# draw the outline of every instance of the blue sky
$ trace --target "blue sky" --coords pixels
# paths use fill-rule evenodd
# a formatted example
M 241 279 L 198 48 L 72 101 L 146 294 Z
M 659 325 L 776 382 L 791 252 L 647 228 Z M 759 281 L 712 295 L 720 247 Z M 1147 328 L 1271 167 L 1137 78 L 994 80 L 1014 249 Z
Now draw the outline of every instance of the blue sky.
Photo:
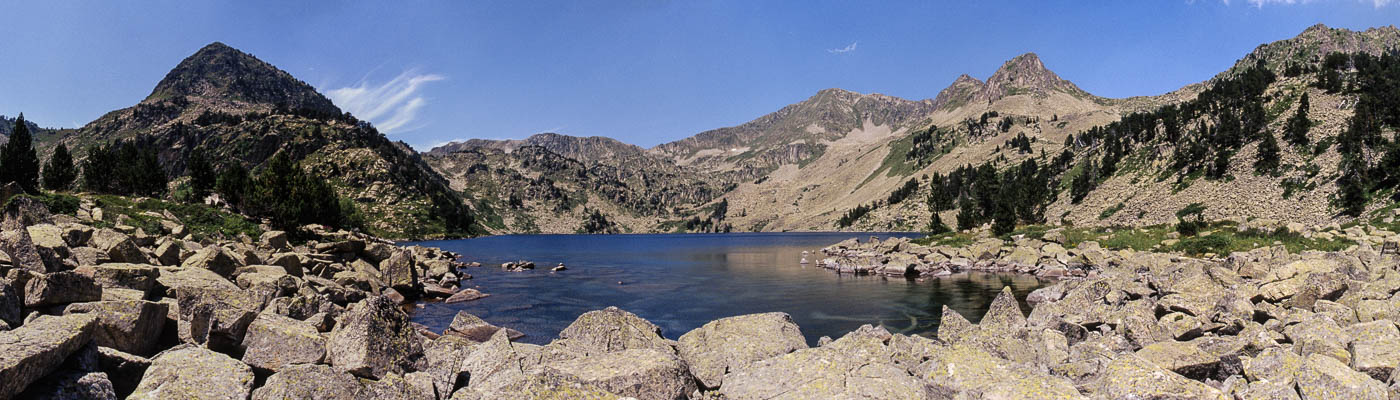
M 1356 29 L 1400 23 L 1400 0 L 1197 0 L 1193 1 L 977 1 L 973 2 L 741 1 L 505 1 L 309 2 L 259 1 L 65 1 L 5 2 L 5 23 L 0 24 L 0 115 L 24 114 L 44 126 L 75 127 L 144 98 L 170 68 L 208 42 L 220 41 L 255 55 L 313 85 L 396 139 L 424 150 L 438 143 L 469 138 L 520 138 L 546 130 L 582 136 L 601 135 L 648 147 L 715 128 L 740 124 L 831 87 L 917 99 L 931 98 L 962 73 L 985 79 L 1005 60 L 1025 52 L 1037 52 L 1049 68 L 1090 92 L 1111 97 L 1158 94 L 1210 78 L 1262 43 L 1292 37 L 1314 23 Z

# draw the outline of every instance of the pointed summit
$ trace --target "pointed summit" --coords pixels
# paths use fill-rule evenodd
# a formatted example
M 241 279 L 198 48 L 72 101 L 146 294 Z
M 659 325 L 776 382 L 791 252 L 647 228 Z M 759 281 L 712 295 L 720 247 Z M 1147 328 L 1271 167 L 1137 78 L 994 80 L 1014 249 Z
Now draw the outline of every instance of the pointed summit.
M 339 109 L 328 99 L 316 91 L 313 87 L 283 71 L 253 56 L 219 42 L 214 42 L 204 47 L 184 60 L 167 74 L 147 98 L 147 102 L 174 97 L 192 98 L 228 106 L 248 105 L 271 106 L 283 105 L 292 108 L 311 109 L 328 113 L 340 113 Z
M 972 101 L 985 87 L 985 83 L 977 79 L 966 74 L 962 74 L 949 86 L 942 90 L 933 100 L 933 105 L 935 109 L 943 109 L 950 110 L 955 109 Z
M 988 79 L 979 99 L 993 101 L 1008 96 L 1023 94 L 1029 94 L 1037 96 L 1047 96 L 1053 92 L 1060 92 L 1078 96 L 1089 95 L 1072 83 L 1061 78 L 1056 74 L 1045 67 L 1040 58 L 1034 53 L 1025 53 L 1009 60 Z

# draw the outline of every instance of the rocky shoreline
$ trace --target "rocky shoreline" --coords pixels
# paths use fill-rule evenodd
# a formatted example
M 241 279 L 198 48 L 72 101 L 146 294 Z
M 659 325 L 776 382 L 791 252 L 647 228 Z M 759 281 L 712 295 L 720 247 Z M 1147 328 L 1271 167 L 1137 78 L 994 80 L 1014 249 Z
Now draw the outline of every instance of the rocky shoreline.
M 1102 249 L 1088 241 L 1061 253 L 1049 242 L 982 240 L 966 247 L 921 246 L 902 239 L 844 242 L 827 248 L 821 265 L 840 271 L 931 278 L 962 271 L 1012 271 L 1057 279 L 1029 296 L 1034 310 L 1024 315 L 1008 288 L 975 323 L 945 307 L 937 337 L 908 336 L 868 326 L 809 348 L 799 326 L 784 313 L 742 315 L 713 321 L 673 339 L 661 336 L 659 327 L 627 311 L 611 308 L 584 313 L 547 345 L 517 343 L 520 333 L 460 312 L 447 330 L 435 333 L 410 321 L 406 308 L 419 299 L 484 296 L 479 292 L 455 289 L 459 280 L 470 278 L 455 254 L 425 247 L 403 247 L 349 232 L 318 232 L 319 239 L 293 246 L 280 231 L 241 240 L 196 242 L 175 236 L 151 237 L 124 227 L 94 228 L 90 206 L 76 216 L 51 215 L 38 203 L 21 199 L 9 203 L 0 226 L 0 398 L 459 399 L 860 399 L 1053 398 L 1080 399 L 1204 398 L 1209 399 L 1345 398 L 1382 399 L 1400 396 L 1400 273 L 1397 258 L 1363 242 L 1346 251 L 1289 253 L 1280 246 L 1210 258 Z

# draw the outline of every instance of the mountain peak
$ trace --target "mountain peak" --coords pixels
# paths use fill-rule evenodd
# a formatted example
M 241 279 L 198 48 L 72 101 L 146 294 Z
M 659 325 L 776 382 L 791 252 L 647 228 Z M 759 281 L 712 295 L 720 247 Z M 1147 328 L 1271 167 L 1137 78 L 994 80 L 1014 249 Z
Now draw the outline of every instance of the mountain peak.
M 1061 92 L 1073 95 L 1082 95 L 1087 94 L 1072 83 L 1061 78 L 1045 66 L 1037 54 L 1028 52 L 1010 59 L 986 81 L 986 86 L 981 97 L 993 101 L 1000 98 L 1020 94 L 1030 94 L 1040 96 L 1044 96 L 1052 92 Z
M 205 46 L 181 62 L 158 83 L 146 101 L 154 101 L 174 97 L 194 98 L 225 105 L 250 104 L 268 106 L 284 105 L 293 108 L 307 108 L 325 112 L 340 113 L 339 109 L 328 99 L 316 91 L 313 87 L 285 72 L 251 55 L 219 42 L 214 42 Z
M 1360 32 L 1344 28 L 1333 28 L 1323 24 L 1317 24 L 1307 28 L 1294 37 L 1260 45 L 1228 70 L 1217 75 L 1215 79 L 1233 76 L 1262 62 L 1270 69 L 1276 72 L 1282 72 L 1289 64 L 1300 63 L 1316 63 L 1332 52 L 1382 54 L 1389 50 L 1400 46 L 1400 31 L 1393 26 L 1373 27 Z

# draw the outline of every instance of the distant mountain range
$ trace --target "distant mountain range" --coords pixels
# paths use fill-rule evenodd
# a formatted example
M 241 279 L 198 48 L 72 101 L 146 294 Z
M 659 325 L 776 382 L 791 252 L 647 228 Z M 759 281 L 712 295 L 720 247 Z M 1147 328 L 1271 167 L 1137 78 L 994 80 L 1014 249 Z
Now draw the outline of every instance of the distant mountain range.
M 286 151 L 315 173 L 331 179 L 343 196 L 354 199 L 380 233 L 396 237 L 528 232 L 634 232 L 837 230 L 922 230 L 929 222 L 928 177 L 987 163 L 1003 170 L 1029 159 L 1044 164 L 1063 156 L 1070 167 L 1056 176 L 1058 193 L 1045 209 L 1046 222 L 1085 225 L 1138 225 L 1174 222 L 1176 212 L 1192 202 L 1204 204 L 1209 218 L 1261 218 L 1317 224 L 1337 221 L 1337 150 L 1330 146 L 1283 146 L 1281 172 L 1257 174 L 1252 168 L 1258 137 L 1212 151 L 1227 162 L 1205 179 L 1193 163 L 1173 162 L 1190 145 L 1208 141 L 1218 125 L 1239 118 L 1199 104 L 1214 101 L 1254 69 L 1269 71 L 1271 78 L 1256 99 L 1264 110 L 1263 131 L 1280 137 L 1304 92 L 1311 98 L 1311 143 L 1331 143 L 1346 127 L 1358 95 L 1355 91 L 1328 91 L 1314 86 L 1331 52 L 1380 55 L 1400 47 L 1400 31 L 1390 26 L 1358 32 L 1317 25 L 1293 38 L 1262 45 L 1214 78 L 1166 94 L 1118 99 L 1095 96 L 1053 73 L 1033 52 L 1014 57 L 983 81 L 963 74 L 931 99 L 916 100 L 830 89 L 738 126 L 715 129 L 648 149 L 604 137 L 575 137 L 547 132 L 520 140 L 472 140 L 444 145 L 420 154 L 345 113 L 309 85 L 252 56 L 219 43 L 205 47 L 176 66 L 143 102 L 109 113 L 83 127 L 40 135 L 42 150 L 61 142 L 74 148 L 126 138 L 147 137 L 162 145 L 161 159 L 171 176 L 184 175 L 183 157 L 197 147 L 216 153 L 216 159 L 258 166 L 276 152 Z M 1075 202 L 1068 193 L 1070 181 L 1111 154 L 1123 164 L 1093 182 L 1092 188 Z M 1179 126 L 1187 132 L 1173 141 L 1158 135 L 1103 141 L 1131 123 L 1138 132 Z M 918 187 L 911 200 L 892 204 L 885 199 L 912 180 Z M 857 206 L 871 209 L 845 227 L 835 221 Z M 943 211 L 942 220 L 951 222 L 954 211 Z

